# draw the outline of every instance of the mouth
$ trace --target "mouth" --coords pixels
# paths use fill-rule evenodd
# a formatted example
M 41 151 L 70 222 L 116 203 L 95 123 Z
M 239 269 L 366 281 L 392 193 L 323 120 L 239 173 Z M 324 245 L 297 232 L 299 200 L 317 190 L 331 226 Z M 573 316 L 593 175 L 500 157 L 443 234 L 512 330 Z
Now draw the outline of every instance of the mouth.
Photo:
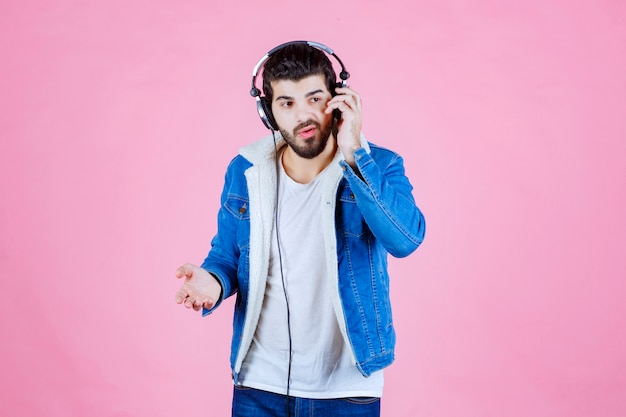
M 314 125 L 308 125 L 301 129 L 297 130 L 296 134 L 302 138 L 304 139 L 308 139 L 314 136 L 317 130 L 316 126 Z

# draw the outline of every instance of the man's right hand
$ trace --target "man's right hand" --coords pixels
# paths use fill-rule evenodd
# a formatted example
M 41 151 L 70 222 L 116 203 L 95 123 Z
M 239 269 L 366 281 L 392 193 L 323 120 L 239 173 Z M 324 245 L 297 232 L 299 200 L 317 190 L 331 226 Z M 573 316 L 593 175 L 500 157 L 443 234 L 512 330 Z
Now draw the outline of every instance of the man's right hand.
M 192 308 L 198 312 L 203 307 L 207 309 L 212 308 L 219 299 L 221 295 L 222 288 L 216 278 L 203 268 L 187 263 L 177 269 L 175 274 L 177 278 L 185 278 L 185 281 L 179 291 L 177 291 L 175 298 L 176 303 L 183 304 L 188 308 Z

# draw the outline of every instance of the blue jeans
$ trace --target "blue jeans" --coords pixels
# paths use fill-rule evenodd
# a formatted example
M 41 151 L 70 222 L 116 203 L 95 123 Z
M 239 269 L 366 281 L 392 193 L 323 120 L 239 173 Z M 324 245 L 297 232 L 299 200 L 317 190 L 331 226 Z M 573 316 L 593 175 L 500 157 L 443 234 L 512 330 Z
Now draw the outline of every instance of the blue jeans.
M 323 417 L 327 416 L 336 417 L 380 417 L 380 398 L 371 398 L 367 397 L 330 399 L 309 399 L 282 395 L 245 387 L 235 386 L 233 396 L 232 417 Z

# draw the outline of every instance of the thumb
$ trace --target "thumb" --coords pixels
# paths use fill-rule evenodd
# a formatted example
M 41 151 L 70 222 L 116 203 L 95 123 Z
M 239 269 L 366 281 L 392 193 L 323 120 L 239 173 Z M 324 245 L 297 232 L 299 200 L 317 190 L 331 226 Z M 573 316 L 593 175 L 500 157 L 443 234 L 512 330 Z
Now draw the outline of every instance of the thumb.
M 177 269 L 175 274 L 177 278 L 183 278 L 183 277 L 187 278 L 191 278 L 193 275 L 193 269 L 194 265 L 187 263 L 177 268 Z

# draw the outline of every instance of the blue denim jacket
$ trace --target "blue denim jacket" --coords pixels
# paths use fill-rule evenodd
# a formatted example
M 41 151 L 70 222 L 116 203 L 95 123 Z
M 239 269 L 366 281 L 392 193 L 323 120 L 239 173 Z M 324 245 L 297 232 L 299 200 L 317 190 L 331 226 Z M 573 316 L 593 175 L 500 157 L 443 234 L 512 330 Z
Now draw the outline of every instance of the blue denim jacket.
M 389 294 L 389 278 L 387 270 L 387 254 L 402 258 L 413 252 L 424 239 L 425 221 L 412 196 L 412 187 L 405 175 L 402 157 L 394 152 L 369 143 L 362 137 L 362 148 L 355 152 L 358 174 L 347 164 L 339 151 L 331 163 L 324 187 L 325 198 L 322 203 L 325 249 L 329 253 L 328 278 L 333 286 L 333 304 L 343 336 L 350 347 L 357 367 L 365 377 L 391 364 L 394 358 L 395 337 Z M 218 232 L 211 242 L 212 247 L 202 266 L 216 277 L 222 286 L 222 296 L 213 309 L 202 312 L 209 315 L 227 297 L 238 294 L 234 310 L 233 333 L 230 359 L 235 383 L 253 338 L 261 311 L 270 256 L 270 240 L 273 227 L 276 183 L 275 148 L 273 136 L 268 137 L 241 149 L 240 154 L 232 160 L 227 170 L 218 218 Z M 279 148 L 285 143 L 280 139 Z

